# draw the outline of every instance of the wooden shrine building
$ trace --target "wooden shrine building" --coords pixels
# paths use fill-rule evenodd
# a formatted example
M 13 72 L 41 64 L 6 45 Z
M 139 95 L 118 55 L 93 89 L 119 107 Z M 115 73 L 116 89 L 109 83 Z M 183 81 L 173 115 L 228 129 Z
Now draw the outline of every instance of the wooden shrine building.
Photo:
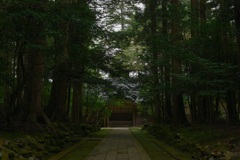
M 108 108 L 111 113 L 111 115 L 105 118 L 103 124 L 102 122 L 102 126 L 107 127 L 127 127 L 136 126 L 140 126 L 144 125 L 144 120 L 145 118 L 148 122 L 152 122 L 152 118 L 148 116 L 140 116 L 138 115 L 137 104 L 133 102 L 121 102 L 121 105 L 109 106 L 109 108 Z

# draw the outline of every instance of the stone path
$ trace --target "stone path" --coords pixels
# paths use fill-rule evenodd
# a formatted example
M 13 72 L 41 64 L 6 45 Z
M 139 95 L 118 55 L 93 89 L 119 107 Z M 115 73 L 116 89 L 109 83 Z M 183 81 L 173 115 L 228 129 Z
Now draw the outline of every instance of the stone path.
M 131 133 L 128 128 L 113 128 L 109 135 L 106 136 L 93 150 L 85 159 L 86 160 L 151 160 L 148 155 L 139 143 Z

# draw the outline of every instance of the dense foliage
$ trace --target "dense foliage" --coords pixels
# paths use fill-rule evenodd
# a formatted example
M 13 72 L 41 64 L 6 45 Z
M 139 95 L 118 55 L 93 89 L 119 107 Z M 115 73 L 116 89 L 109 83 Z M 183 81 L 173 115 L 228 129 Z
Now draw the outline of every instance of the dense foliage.
M 99 24 L 102 13 L 97 10 L 98 5 L 93 1 L 88 0 L 84 1 L 17 1 L 5 1 L 1 2 L 0 19 L 0 30 L 1 34 L 0 43 L 1 47 L 0 54 L 1 65 L 0 92 L 1 117 L 2 125 L 13 125 L 19 122 L 27 122 L 31 123 L 40 122 L 51 123 L 51 121 L 62 122 L 88 122 L 83 116 L 85 108 L 89 109 L 88 106 L 97 108 L 91 110 L 91 114 L 95 115 L 95 110 L 99 107 L 106 107 L 107 102 L 114 98 L 114 96 L 105 96 L 105 99 L 99 97 L 100 92 L 93 93 L 98 96 L 98 100 L 90 98 L 88 94 L 84 95 L 91 87 L 101 88 L 101 92 L 109 92 L 109 95 L 113 92 L 114 87 L 109 82 L 102 79 L 99 71 L 115 73 L 115 70 L 111 66 L 115 64 L 113 57 L 106 54 L 109 51 L 102 44 L 108 32 L 104 30 Z M 94 105 L 97 101 L 97 106 Z M 90 100 L 92 102 L 85 101 Z
M 239 29 L 239 2 L 235 0 L 215 0 L 211 1 L 201 0 L 182 1 L 176 0 L 153 0 L 134 2 L 136 1 L 102 1 L 86 0 L 68 1 L 60 0 L 56 1 L 34 0 L 30 1 L 24 0 L 11 0 L 9 1 L 1 1 L 0 8 L 0 94 L 0 119 L 3 125 L 13 125 L 19 122 L 28 122 L 33 123 L 38 122 L 51 123 L 51 121 L 62 122 L 82 122 L 95 123 L 103 117 L 109 115 L 106 107 L 118 99 L 126 98 L 138 102 L 143 112 L 152 114 L 156 123 L 168 123 L 177 125 L 188 124 L 190 118 L 192 123 L 206 123 L 210 124 L 217 123 L 219 118 L 224 118 L 230 123 L 238 123 L 240 108 L 238 104 L 240 100 L 239 83 L 240 46 Z M 187 109 L 191 113 L 186 113 Z
M 138 30 L 136 41 L 147 48 L 142 54 L 139 54 L 141 60 L 145 61 L 144 70 L 140 70 L 138 76 L 140 80 L 141 87 L 140 92 L 141 100 L 140 104 L 149 108 L 154 114 L 156 123 L 188 124 L 190 119 L 192 123 L 207 123 L 209 124 L 218 123 L 219 118 L 225 119 L 230 123 L 237 123 L 239 120 L 239 108 L 237 104 L 239 101 L 239 64 L 238 55 L 239 57 L 238 43 L 236 39 L 238 27 L 236 27 L 237 21 L 234 16 L 238 16 L 238 12 L 234 11 L 234 5 L 233 1 L 220 1 L 222 0 L 210 1 L 201 0 L 183 1 L 174 0 L 150 1 L 152 0 L 143 2 L 145 7 L 143 12 L 137 12 L 135 16 L 136 30 Z M 186 120 L 186 114 L 190 116 Z M 186 113 L 189 109 L 190 113 Z

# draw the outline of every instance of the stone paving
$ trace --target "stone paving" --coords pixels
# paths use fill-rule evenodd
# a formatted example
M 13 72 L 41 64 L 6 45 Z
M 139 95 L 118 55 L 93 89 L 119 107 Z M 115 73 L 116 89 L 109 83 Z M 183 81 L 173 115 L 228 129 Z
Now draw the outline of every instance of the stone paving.
M 139 143 L 131 133 L 128 128 L 112 128 L 112 130 L 109 135 L 106 136 L 93 150 L 85 159 L 86 160 L 151 160 L 148 155 Z

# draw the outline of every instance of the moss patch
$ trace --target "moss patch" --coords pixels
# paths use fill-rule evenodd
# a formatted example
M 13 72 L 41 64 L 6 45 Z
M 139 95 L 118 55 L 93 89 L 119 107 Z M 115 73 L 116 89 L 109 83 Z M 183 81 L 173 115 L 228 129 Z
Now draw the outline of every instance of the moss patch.
M 148 131 L 152 135 L 158 139 L 163 141 L 169 145 L 176 147 L 182 151 L 191 153 L 193 158 L 198 159 L 204 158 L 207 159 L 213 159 L 228 158 L 233 156 L 231 152 L 236 152 L 238 148 L 239 140 L 237 132 L 232 128 L 228 127 L 223 129 L 224 126 L 218 127 L 214 126 L 194 125 L 186 127 L 181 127 L 183 128 L 177 127 L 171 128 L 170 126 L 162 125 L 154 125 L 152 126 L 145 126 L 144 129 Z
M 103 129 L 96 133 L 94 133 L 91 137 L 87 137 L 90 139 L 88 141 L 86 137 L 86 139 L 83 144 L 80 142 L 81 144 L 73 150 L 65 154 L 65 155 L 58 159 L 59 160 L 68 160 L 66 159 L 73 160 L 80 160 L 87 156 L 92 150 L 100 141 L 100 138 L 101 139 L 103 138 L 110 133 L 111 130 L 109 129 Z M 95 139 L 99 139 L 99 140 L 92 140 L 90 140 L 94 138 Z M 50 160 L 54 160 L 53 158 Z
M 0 139 L 12 139 L 21 138 L 25 136 L 24 134 L 18 131 L 0 131 Z
M 152 160 L 159 160 L 159 158 L 166 160 L 172 160 L 177 159 L 186 160 L 191 159 L 191 155 L 187 153 L 184 153 L 174 148 L 169 146 L 158 140 L 157 139 L 146 132 L 140 130 L 140 128 L 136 128 L 134 127 L 129 129 L 143 147 L 145 149 L 149 156 Z
M 9 160 L 14 158 L 17 159 L 48 159 L 52 155 L 57 153 L 63 150 L 68 147 L 72 146 L 78 143 L 84 137 L 89 136 L 94 134 L 94 132 L 99 131 L 100 127 L 96 125 L 82 124 L 53 123 L 52 126 L 35 124 L 36 125 L 23 125 L 22 130 L 18 129 L 19 130 L 1 131 L 0 134 L 0 159 Z M 84 130 L 81 130 L 83 126 Z
M 181 128 L 176 129 L 175 132 L 177 132 L 183 134 L 186 138 L 187 141 L 194 141 L 202 145 L 209 144 L 215 144 L 227 137 L 231 136 L 231 132 L 224 131 L 220 130 L 216 130 L 212 129 L 208 126 L 200 125 L 194 125 L 192 126 Z

